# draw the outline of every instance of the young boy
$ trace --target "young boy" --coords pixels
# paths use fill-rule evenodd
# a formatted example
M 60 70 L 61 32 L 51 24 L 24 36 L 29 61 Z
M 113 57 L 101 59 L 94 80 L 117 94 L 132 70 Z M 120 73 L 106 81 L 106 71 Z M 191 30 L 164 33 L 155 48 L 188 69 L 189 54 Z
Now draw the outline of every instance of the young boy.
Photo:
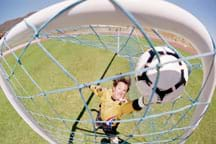
M 104 88 L 100 86 L 90 85 L 90 90 L 96 95 L 100 97 L 100 109 L 96 120 L 99 121 L 106 121 L 106 123 L 98 123 L 97 125 L 101 128 L 102 128 L 105 134 L 109 137 L 110 143 L 112 143 L 117 144 L 122 142 L 122 140 L 116 136 L 117 132 L 117 128 L 119 124 L 120 123 L 115 122 L 115 120 L 120 120 L 123 115 L 128 114 L 134 111 L 138 111 L 142 109 L 145 106 L 143 97 L 139 98 L 132 101 L 129 100 L 126 95 L 129 90 L 131 82 L 130 79 L 122 78 L 113 81 L 113 88 L 111 89 Z

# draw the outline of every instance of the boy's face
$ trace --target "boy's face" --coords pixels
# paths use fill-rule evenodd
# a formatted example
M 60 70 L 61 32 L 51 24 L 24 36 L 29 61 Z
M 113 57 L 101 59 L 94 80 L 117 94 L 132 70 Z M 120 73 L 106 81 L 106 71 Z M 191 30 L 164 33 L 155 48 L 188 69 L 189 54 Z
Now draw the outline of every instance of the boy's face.
M 123 82 L 117 82 L 119 83 L 115 86 L 117 87 L 113 87 L 113 98 L 116 100 L 120 100 L 124 98 L 125 98 L 126 93 L 127 95 L 128 85 Z

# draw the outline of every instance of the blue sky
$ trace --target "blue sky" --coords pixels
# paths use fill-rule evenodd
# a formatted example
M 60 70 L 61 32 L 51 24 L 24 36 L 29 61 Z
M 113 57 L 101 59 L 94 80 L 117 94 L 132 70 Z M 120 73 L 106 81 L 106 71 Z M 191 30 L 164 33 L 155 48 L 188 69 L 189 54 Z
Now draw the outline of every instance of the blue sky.
M 12 19 L 22 16 L 23 16 L 31 12 L 39 10 L 48 6 L 56 3 L 61 1 L 63 0 L 1 0 L 0 9 L 1 13 L 0 18 L 0 24 L 1 24 L 6 21 Z
M 176 4 L 192 13 L 195 16 L 206 26 L 208 30 L 211 34 L 213 37 L 215 41 L 216 39 L 216 0 L 167 0 L 169 1 Z M 30 12 L 42 9 L 52 4 L 62 1 L 63 0 L 1 0 L 0 10 L 1 12 L 0 20 L 0 24 L 8 20 L 23 16 Z

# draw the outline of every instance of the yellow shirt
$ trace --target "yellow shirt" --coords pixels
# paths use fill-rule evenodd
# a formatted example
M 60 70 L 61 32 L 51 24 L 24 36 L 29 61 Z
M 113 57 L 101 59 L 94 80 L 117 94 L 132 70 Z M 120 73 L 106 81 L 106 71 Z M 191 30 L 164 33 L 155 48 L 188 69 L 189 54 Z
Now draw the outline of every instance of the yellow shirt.
M 103 88 L 100 86 L 91 85 L 90 88 L 94 94 L 100 97 L 101 105 L 101 117 L 103 121 L 106 121 L 112 119 L 120 120 L 123 115 L 126 114 L 130 113 L 135 110 L 134 109 L 130 100 L 126 100 L 125 102 L 122 102 L 112 99 L 112 95 L 113 95 L 112 89 Z

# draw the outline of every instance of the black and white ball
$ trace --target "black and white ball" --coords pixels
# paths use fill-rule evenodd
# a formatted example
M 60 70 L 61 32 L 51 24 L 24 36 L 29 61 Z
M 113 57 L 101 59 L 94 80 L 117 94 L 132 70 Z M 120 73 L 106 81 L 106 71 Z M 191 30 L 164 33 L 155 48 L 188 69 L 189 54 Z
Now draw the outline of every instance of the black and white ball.
M 181 95 L 188 80 L 188 71 L 187 66 L 184 61 L 175 62 L 169 63 L 171 61 L 175 61 L 179 59 L 179 57 L 174 51 L 170 49 L 166 46 L 157 46 L 159 47 L 155 47 L 155 48 L 159 55 L 160 61 L 162 65 L 159 70 L 159 76 L 158 83 L 155 88 L 156 88 L 156 90 L 153 96 L 152 103 L 160 103 L 171 102 L 178 98 Z M 154 85 L 156 81 L 157 74 L 157 70 L 156 65 L 159 63 L 155 53 L 152 49 L 150 49 L 141 55 L 139 59 L 136 67 L 136 71 L 138 71 L 138 74 L 136 76 L 136 83 L 139 93 L 143 96 L 149 99 L 153 90 Z M 156 68 L 152 69 L 151 69 L 145 72 L 139 72 L 140 71 L 145 68 L 151 68 L 154 67 Z M 164 63 L 168 63 L 169 64 L 164 64 Z

